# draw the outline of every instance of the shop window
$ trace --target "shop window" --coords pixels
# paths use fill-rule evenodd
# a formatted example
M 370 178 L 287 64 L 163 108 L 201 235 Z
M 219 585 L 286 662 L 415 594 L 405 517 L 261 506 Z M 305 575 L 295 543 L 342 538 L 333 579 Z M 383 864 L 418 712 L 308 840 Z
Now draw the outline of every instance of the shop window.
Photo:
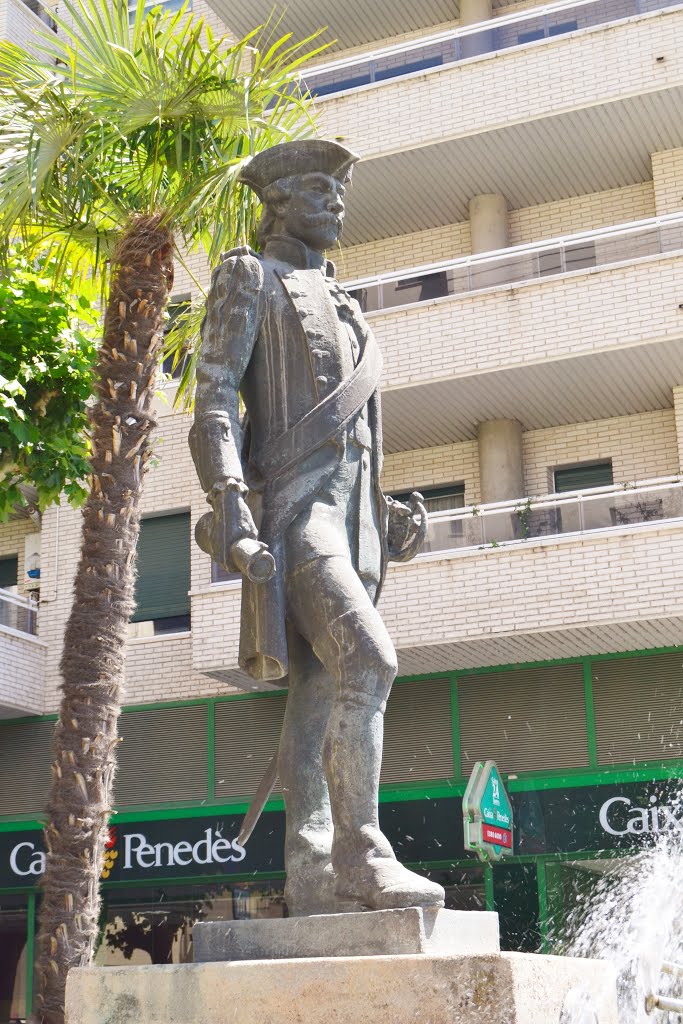
M 461 755 L 461 768 L 464 776 L 469 776 L 476 761 L 493 758 L 502 772 L 529 772 L 588 766 L 588 754 L 582 665 L 573 664 L 466 675 L 458 679 Z
M 539 910 L 537 872 L 536 865 L 532 863 L 494 865 L 493 872 L 494 909 L 499 913 L 501 950 L 532 953 L 539 950 L 541 939 L 539 924 Z
M 140 637 L 187 631 L 190 627 L 190 516 L 188 512 L 145 519 L 141 522 L 138 550 L 137 576 L 135 590 L 135 609 L 129 628 L 131 636 Z
M 583 463 L 560 469 L 554 470 L 554 493 L 560 493 L 584 490 L 596 487 L 608 486 L 613 484 L 613 471 L 611 459 L 601 462 Z
M 0 1023 L 19 1024 L 27 1019 L 28 1014 L 27 997 L 27 951 L 28 919 L 26 897 L 2 895 L 0 901 Z
M 598 759 L 599 765 L 630 764 L 637 762 L 677 759 L 683 757 L 683 659 L 679 653 L 594 662 L 592 667 L 594 708 Z

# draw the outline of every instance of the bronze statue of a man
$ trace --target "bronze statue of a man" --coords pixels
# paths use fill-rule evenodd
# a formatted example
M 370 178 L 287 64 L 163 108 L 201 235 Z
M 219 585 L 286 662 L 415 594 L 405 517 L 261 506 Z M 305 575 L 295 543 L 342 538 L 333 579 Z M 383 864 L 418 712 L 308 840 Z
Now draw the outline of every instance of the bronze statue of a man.
M 385 498 L 379 486 L 382 456 L 379 384 L 382 358 L 358 304 L 341 288 L 324 253 L 338 242 L 344 215 L 344 188 L 357 157 L 337 143 L 312 140 L 281 144 L 251 158 L 240 177 L 263 201 L 258 254 L 246 247 L 229 252 L 213 276 L 202 333 L 194 423 L 189 440 L 200 480 L 213 510 L 203 544 L 225 568 L 244 571 L 239 664 L 260 680 L 282 679 L 289 691 L 277 765 L 286 803 L 286 897 L 291 915 L 413 906 L 443 906 L 444 889 L 400 865 L 378 824 L 378 793 L 385 705 L 397 670 L 395 651 L 376 606 L 388 559 L 412 558 L 425 534 L 426 516 L 416 497 L 411 507 Z M 243 553 L 250 549 L 272 554 L 276 570 L 270 579 L 248 570 Z M 247 415 L 240 425 L 238 391 L 242 395 Z

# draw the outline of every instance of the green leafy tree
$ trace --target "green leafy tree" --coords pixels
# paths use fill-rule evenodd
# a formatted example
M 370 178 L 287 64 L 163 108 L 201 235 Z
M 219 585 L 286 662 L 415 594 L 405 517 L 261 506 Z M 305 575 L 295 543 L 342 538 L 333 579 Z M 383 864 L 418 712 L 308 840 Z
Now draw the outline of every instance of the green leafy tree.
M 83 294 L 76 301 L 65 291 L 54 291 L 53 267 L 49 265 L 37 271 L 31 263 L 14 250 L 0 276 L 0 520 L 5 521 L 12 512 L 27 505 L 25 484 L 30 483 L 41 511 L 64 492 L 73 503 L 81 503 L 87 495 L 86 485 L 89 469 L 85 432 L 87 424 L 86 403 L 92 388 L 92 369 L 96 354 L 94 340 L 95 314 L 89 299 Z
M 302 61 L 316 52 L 310 39 L 296 45 L 269 27 L 235 43 L 214 37 L 207 26 L 184 11 L 165 16 L 158 8 L 148 17 L 140 0 L 130 18 L 127 0 L 63 0 L 68 18 L 57 17 L 59 34 L 45 33 L 46 58 L 39 62 L 10 44 L 0 45 L 0 218 L 5 236 L 20 233 L 24 242 L 101 285 L 105 315 L 94 375 L 94 400 L 89 410 L 91 488 L 83 509 L 83 539 L 61 664 L 63 697 L 54 740 L 53 780 L 47 808 L 47 863 L 38 940 L 39 1020 L 47 1024 L 63 1023 L 65 979 L 70 967 L 89 963 L 98 932 L 99 877 L 111 806 L 127 625 L 132 608 L 140 497 L 155 423 L 152 400 L 166 307 L 173 281 L 176 236 L 186 247 L 202 244 L 213 261 L 221 251 L 247 240 L 254 218 L 254 203 L 235 183 L 243 160 L 258 150 L 312 130 L 305 102 L 293 87 Z

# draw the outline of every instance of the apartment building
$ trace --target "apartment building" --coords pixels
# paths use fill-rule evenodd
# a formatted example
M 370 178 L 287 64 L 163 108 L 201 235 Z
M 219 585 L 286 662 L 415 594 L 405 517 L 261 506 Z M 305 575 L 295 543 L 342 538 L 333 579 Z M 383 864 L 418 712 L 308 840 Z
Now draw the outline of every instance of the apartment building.
M 334 12 L 319 3 L 290 0 L 282 25 L 302 37 L 326 20 L 336 45 L 307 77 L 326 137 L 340 137 L 363 157 L 354 174 L 337 274 L 361 303 L 384 352 L 385 491 L 398 496 L 420 488 L 431 512 L 427 546 L 414 562 L 391 566 L 380 608 L 399 652 L 399 677 L 387 710 L 381 804 L 383 824 L 402 859 L 445 884 L 450 907 L 498 908 L 507 949 L 552 948 L 555 922 L 590 892 L 608 857 L 627 856 L 657 832 L 681 827 L 673 803 L 682 764 L 683 594 L 679 582 L 683 537 L 683 65 L 683 5 L 660 0 L 577 0 L 544 6 L 483 0 L 347 3 Z M 138 607 L 131 625 L 115 819 L 104 877 L 106 925 L 99 963 L 179 960 L 189 955 L 190 924 L 198 917 L 282 916 L 283 802 L 277 790 L 246 849 L 232 845 L 243 813 L 276 746 L 286 695 L 252 692 L 237 665 L 240 582 L 223 576 L 190 539 L 205 505 L 187 449 L 188 418 L 161 404 L 155 467 L 147 478 L 139 560 Z M 58 661 L 79 545 L 79 516 L 67 507 L 54 507 L 41 518 L 0 525 L 0 935 L 10 953 L 0 970 L 0 1021 L 21 1018 L 30 1010 L 32 946 L 42 850 L 39 821 L 49 774 L 49 737 L 58 704 Z M 500 866 L 481 865 L 463 849 L 461 797 L 473 763 L 494 757 L 508 782 L 516 817 L 515 855 Z M 271 1 L 195 0 L 194 10 L 241 33 L 268 16 Z M 0 2 L 0 30 L 29 46 L 36 5 Z M 205 261 L 195 256 L 177 282 L 177 302 L 209 279 Z

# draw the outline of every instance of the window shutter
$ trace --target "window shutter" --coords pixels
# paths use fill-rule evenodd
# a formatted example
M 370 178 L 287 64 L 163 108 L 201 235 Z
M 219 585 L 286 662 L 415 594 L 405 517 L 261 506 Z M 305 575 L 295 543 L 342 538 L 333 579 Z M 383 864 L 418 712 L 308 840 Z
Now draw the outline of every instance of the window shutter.
M 603 765 L 630 763 L 641 761 L 682 758 L 683 752 L 683 652 L 596 662 L 592 666 L 598 764 Z
M 580 465 L 555 471 L 554 475 L 555 485 L 555 493 L 561 493 L 569 491 L 581 490 L 595 487 L 606 486 L 613 484 L 612 462 L 608 461 L 603 463 L 588 465 Z
M 448 680 L 433 680 L 415 683 L 402 683 L 394 686 L 388 702 L 385 717 L 384 744 L 381 783 L 390 783 L 451 778 L 454 772 L 450 688 Z
M 190 614 L 190 601 L 188 594 L 190 587 L 190 513 L 181 513 L 142 520 L 138 545 L 138 560 L 135 593 L 136 609 L 131 618 L 132 623 Z
M 215 709 L 215 790 L 216 798 L 250 797 L 254 794 L 271 760 L 277 750 L 286 704 L 286 695 L 277 695 L 218 702 Z
M 476 761 L 493 758 L 503 772 L 535 771 L 588 766 L 588 755 L 582 665 L 569 665 L 505 671 L 461 677 L 458 681 L 462 772 L 469 776 Z
M 51 777 L 51 741 L 55 723 L 43 720 L 23 723 L 0 725 L 0 815 L 21 814 L 43 814 Z
M 208 753 L 207 709 L 204 705 L 124 712 L 119 718 L 119 734 L 122 740 L 117 749 L 118 766 L 114 790 L 116 807 L 138 805 L 205 800 L 207 796 Z
M 0 558 L 0 588 L 8 589 L 17 585 L 18 581 L 18 557 L 8 557 Z

